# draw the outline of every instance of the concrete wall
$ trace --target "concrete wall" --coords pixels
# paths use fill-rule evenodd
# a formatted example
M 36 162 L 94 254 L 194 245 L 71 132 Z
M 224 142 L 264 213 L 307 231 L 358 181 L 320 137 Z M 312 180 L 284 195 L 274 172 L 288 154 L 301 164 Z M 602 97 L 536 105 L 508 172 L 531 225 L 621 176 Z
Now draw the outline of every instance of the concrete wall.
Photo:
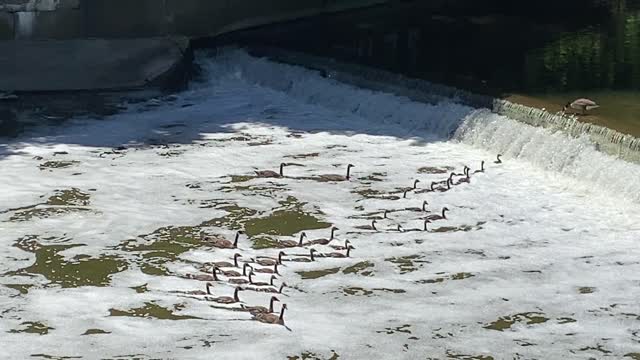
M 173 35 L 193 37 L 214 36 L 228 31 L 306 16 L 381 3 L 387 0 L 0 0 L 0 39 L 26 39 L 30 40 L 55 39 L 110 38 L 155 37 Z
M 189 38 L 210 37 L 236 30 L 309 16 L 382 3 L 389 0 L 0 0 L 0 91 L 51 91 L 124 89 L 155 84 L 157 78 L 169 78 L 172 71 L 180 67 Z

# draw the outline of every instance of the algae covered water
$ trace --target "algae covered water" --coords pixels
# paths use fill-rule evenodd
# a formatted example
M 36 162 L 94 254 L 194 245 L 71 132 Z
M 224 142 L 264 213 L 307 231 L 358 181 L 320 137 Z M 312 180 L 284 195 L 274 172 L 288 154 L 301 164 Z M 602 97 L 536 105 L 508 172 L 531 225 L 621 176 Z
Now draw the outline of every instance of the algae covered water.
M 313 71 L 252 57 L 242 51 L 229 50 L 214 57 L 202 52 L 197 58 L 206 76 L 188 91 L 156 101 L 126 105 L 126 110 L 101 120 L 80 117 L 55 128 L 35 128 L 6 142 L 1 155 L 0 231 L 0 338 L 4 353 L 16 358 L 264 358 L 268 359 L 471 358 L 637 358 L 640 339 L 638 288 L 640 217 L 640 167 L 600 154 L 588 141 L 530 127 L 501 116 L 448 101 L 425 105 L 395 95 L 345 85 Z M 192 279 L 211 261 L 230 261 L 239 252 L 240 262 L 285 251 L 287 259 L 307 259 L 311 248 L 317 251 L 316 261 L 284 261 L 274 285 L 288 284 L 277 298 L 288 306 L 284 326 L 256 322 L 241 306 L 267 305 L 272 293 L 240 290 L 240 302 L 226 305 L 209 300 L 213 297 L 233 295 L 234 288 L 223 274 L 207 296 L 189 293 L 204 290 L 206 281 Z M 338 228 L 331 246 L 354 245 L 348 258 L 321 256 L 346 251 L 318 245 L 282 249 L 282 241 L 297 241 L 304 231 L 308 241 L 329 237 L 331 227 Z M 230 239 L 241 229 L 238 249 L 220 250 L 205 243 L 205 236 Z M 471 168 L 469 182 L 456 175 L 451 190 L 430 183 L 445 180 L 451 172 L 461 173 L 465 164 Z M 284 161 L 284 178 L 257 178 L 254 170 L 277 170 Z M 354 164 L 349 181 L 327 181 L 326 174 L 346 175 L 347 164 Z M 271 274 L 258 272 L 253 281 L 269 283 Z M 503 154 L 501 164 L 494 163 L 497 153 Z M 446 220 L 437 217 L 446 206 Z

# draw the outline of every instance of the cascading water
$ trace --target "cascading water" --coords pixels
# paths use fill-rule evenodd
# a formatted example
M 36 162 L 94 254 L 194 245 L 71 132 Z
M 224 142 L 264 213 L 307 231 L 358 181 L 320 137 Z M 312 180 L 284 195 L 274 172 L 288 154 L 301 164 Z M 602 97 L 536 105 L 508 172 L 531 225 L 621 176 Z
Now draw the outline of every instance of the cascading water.
M 245 81 L 286 93 L 297 100 L 339 111 L 346 111 L 375 122 L 399 124 L 417 137 L 445 140 L 450 139 L 529 162 L 537 167 L 571 177 L 589 187 L 612 193 L 635 202 L 640 201 L 640 182 L 629 179 L 640 179 L 640 165 L 616 159 L 597 150 L 585 132 L 582 136 L 574 137 L 553 127 L 547 128 L 532 126 L 485 110 L 476 110 L 444 96 L 434 105 L 413 101 L 406 97 L 345 85 L 329 77 L 323 77 L 320 72 L 254 57 L 241 50 L 232 49 L 223 52 L 213 61 L 207 60 L 202 64 L 207 70 L 211 79 L 219 79 L 230 74 Z M 407 88 L 438 91 L 440 87 L 421 86 L 418 81 L 410 81 Z M 400 89 L 398 77 L 393 77 L 392 89 Z M 366 76 L 377 71 L 367 70 Z M 383 81 L 391 79 L 379 76 Z M 429 94 L 430 99 L 438 98 Z M 457 96 L 450 92 L 447 96 Z

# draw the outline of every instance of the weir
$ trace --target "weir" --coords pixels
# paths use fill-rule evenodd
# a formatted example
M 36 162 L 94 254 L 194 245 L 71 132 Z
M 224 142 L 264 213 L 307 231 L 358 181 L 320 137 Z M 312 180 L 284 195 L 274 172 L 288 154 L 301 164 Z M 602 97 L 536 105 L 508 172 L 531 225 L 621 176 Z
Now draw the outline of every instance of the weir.
M 445 99 L 449 99 L 473 107 L 488 108 L 493 112 L 532 126 L 547 128 L 553 131 L 560 131 L 575 138 L 586 137 L 600 151 L 619 159 L 640 164 L 640 139 L 605 127 L 580 121 L 574 116 L 565 115 L 560 113 L 551 113 L 544 110 L 513 103 L 507 100 L 476 94 L 449 86 L 429 82 L 424 80 L 414 79 L 398 74 L 362 65 L 352 64 L 301 53 L 272 48 L 254 49 L 254 54 L 267 57 L 276 61 L 318 70 L 323 74 L 338 81 L 361 87 L 377 90 L 391 92 L 419 102 L 434 103 Z

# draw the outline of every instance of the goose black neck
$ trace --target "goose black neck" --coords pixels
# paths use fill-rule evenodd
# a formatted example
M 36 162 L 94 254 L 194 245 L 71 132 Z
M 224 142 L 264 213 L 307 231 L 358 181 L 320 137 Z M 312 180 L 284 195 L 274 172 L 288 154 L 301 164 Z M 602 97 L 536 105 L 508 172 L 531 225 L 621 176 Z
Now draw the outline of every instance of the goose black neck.
M 284 320 L 284 313 L 286 308 L 284 306 L 281 308 L 280 317 L 279 315 L 279 319 L 282 323 Z
M 234 291 L 234 300 L 235 302 L 239 302 L 240 301 L 239 298 L 239 288 L 236 287 Z
M 207 283 L 206 286 L 206 293 L 209 295 L 211 295 L 210 288 L 211 284 Z
M 283 176 L 283 172 L 284 164 L 283 162 L 281 165 L 280 163 L 279 174 L 281 176 Z
M 443 208 L 442 211 L 442 218 L 445 219 L 446 219 L 446 213 L 447 209 L 445 208 Z
M 275 299 L 273 296 L 270 301 L 269 309 L 269 313 L 273 313 L 274 308 L 273 310 L 273 308 Z
M 237 232 L 235 236 L 235 239 L 233 244 L 234 248 L 236 248 L 239 240 L 240 232 Z
M 350 178 L 350 172 L 351 166 L 348 166 L 347 169 L 346 179 L 349 180 Z

